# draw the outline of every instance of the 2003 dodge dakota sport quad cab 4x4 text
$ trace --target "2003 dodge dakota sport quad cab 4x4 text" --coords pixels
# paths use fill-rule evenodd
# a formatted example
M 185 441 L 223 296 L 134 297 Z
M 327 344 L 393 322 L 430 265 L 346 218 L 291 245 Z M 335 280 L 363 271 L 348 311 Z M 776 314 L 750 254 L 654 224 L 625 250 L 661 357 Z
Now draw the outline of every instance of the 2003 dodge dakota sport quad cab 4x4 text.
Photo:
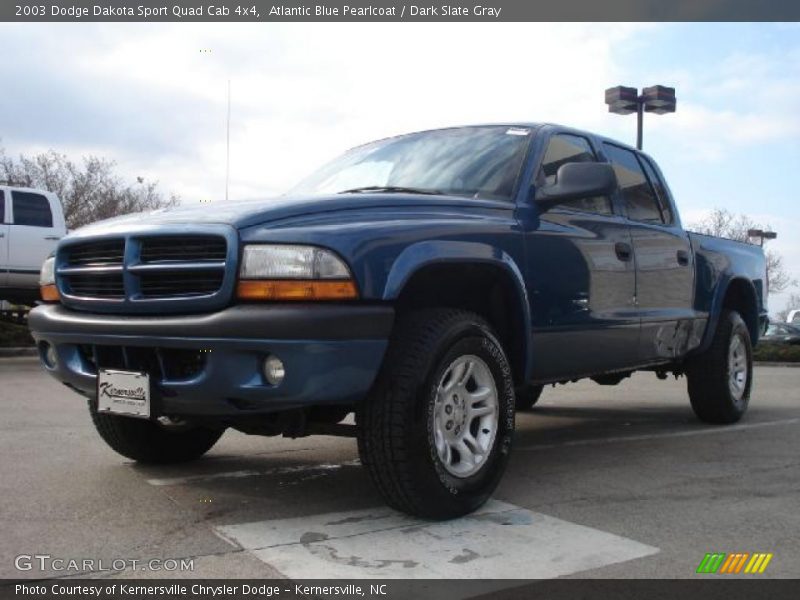
M 427 518 L 448 518 L 471 512 L 487 499 L 499 481 L 511 452 L 515 411 L 532 407 L 544 384 L 588 378 L 612 386 L 637 369 L 687 375 L 690 402 L 699 419 L 714 423 L 735 423 L 747 409 L 752 382 L 752 348 L 766 322 L 766 264 L 760 247 L 684 232 L 670 191 L 654 161 L 643 153 L 596 135 L 552 125 L 517 124 L 442 129 L 395 137 L 356 147 L 315 173 L 285 197 L 263 201 L 180 208 L 118 218 L 89 226 L 68 235 L 42 269 L 43 302 L 28 319 L 46 371 L 88 398 L 92 420 L 112 449 L 139 462 L 165 463 L 196 458 L 210 449 L 228 426 L 250 434 L 301 436 L 312 433 L 356 434 L 361 460 L 382 495 L 392 507 Z M 354 410 L 355 427 L 340 422 Z

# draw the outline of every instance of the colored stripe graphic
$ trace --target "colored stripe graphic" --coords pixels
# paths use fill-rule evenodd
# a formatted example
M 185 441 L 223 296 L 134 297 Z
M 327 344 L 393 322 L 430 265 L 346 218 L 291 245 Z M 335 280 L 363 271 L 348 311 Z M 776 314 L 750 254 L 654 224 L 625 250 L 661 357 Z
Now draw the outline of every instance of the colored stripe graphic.
M 726 556 L 726 553 L 707 553 L 695 572 L 698 573 L 716 573 Z
M 750 555 L 749 553 L 743 553 L 743 554 L 741 558 L 737 564 L 734 572 L 737 574 L 741 571 Z
M 767 566 L 774 556 L 772 553 L 755 553 L 737 552 L 728 554 L 724 553 L 706 553 L 700 564 L 697 568 L 696 573 L 703 574 L 761 574 L 766 570 Z
M 735 561 L 738 557 L 738 554 L 734 553 L 728 555 L 722 566 L 719 571 L 721 573 L 725 573 Z
M 726 574 L 739 573 L 748 557 L 750 556 L 749 553 L 734 553 L 729 555 L 719 572 L 721 574 Z
M 746 573 L 763 573 L 774 555 L 771 553 L 755 553 L 750 561 L 744 571 Z

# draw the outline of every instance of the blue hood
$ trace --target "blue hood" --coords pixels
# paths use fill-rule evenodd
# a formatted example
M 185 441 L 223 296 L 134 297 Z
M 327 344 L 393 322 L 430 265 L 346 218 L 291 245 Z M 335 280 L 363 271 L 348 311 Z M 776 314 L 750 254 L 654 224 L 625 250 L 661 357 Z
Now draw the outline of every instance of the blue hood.
M 134 227 L 169 224 L 180 225 L 203 224 L 224 224 L 238 229 L 305 215 L 358 209 L 418 206 L 435 207 L 460 206 L 465 207 L 496 207 L 500 204 L 508 208 L 509 203 L 505 201 L 473 199 L 459 196 L 441 196 L 410 194 L 337 194 L 325 196 L 284 196 L 266 199 L 189 205 L 157 210 L 147 213 L 137 213 L 93 223 L 78 230 L 81 237 L 85 235 L 123 233 Z

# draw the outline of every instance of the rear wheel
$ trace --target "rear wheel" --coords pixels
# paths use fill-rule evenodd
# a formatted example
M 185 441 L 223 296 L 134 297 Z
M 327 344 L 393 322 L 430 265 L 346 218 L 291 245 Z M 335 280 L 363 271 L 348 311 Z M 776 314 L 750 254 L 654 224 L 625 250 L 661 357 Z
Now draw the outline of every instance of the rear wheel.
M 501 477 L 509 457 L 514 425 L 514 396 L 511 370 L 502 348 L 488 324 L 476 314 L 454 309 L 428 309 L 413 313 L 398 322 L 381 373 L 371 394 L 360 406 L 357 413 L 359 450 L 362 462 L 388 505 L 415 516 L 440 519 L 457 517 L 475 510 L 488 499 Z
M 99 434 L 110 447 L 121 455 L 141 463 L 164 464 L 183 462 L 199 458 L 214 446 L 223 433 L 224 429 L 210 429 L 179 421 L 164 419 L 160 421 L 152 421 L 97 412 L 95 403 L 90 401 L 89 406 L 93 422 Z
M 703 353 L 693 358 L 687 369 L 688 390 L 692 407 L 697 417 L 705 422 L 723 424 L 736 422 L 743 416 L 748 407 L 752 382 L 752 347 L 748 328 L 737 311 L 723 310 L 710 347 Z

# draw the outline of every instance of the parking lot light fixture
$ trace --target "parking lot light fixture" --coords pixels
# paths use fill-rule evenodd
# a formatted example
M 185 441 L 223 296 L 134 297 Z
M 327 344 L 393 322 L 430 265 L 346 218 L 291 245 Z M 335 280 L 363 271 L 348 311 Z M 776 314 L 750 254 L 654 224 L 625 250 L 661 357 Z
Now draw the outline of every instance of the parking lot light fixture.
M 765 240 L 772 240 L 777 238 L 777 233 L 773 231 L 767 231 L 759 229 L 748 229 L 748 238 L 758 238 L 760 241 L 760 246 L 763 247 Z
M 609 112 L 616 114 L 624 115 L 637 113 L 637 149 L 641 150 L 643 143 L 643 112 L 650 112 L 660 115 L 675 112 L 676 106 L 675 88 L 658 85 L 643 88 L 641 95 L 637 92 L 637 88 L 621 86 L 605 89 L 605 101 L 609 108 Z

